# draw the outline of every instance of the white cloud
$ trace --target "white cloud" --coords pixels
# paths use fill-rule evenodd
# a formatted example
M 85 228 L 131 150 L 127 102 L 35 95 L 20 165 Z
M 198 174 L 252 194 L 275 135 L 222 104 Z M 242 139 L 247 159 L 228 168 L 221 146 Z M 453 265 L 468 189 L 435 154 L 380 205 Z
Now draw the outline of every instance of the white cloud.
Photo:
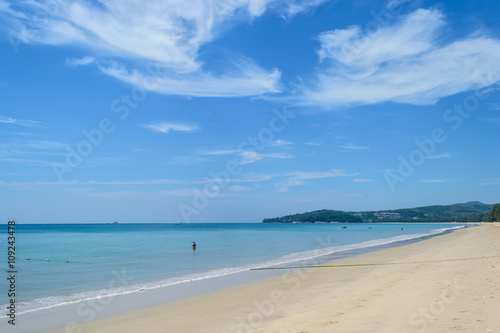
M 16 119 L 9 117 L 5 117 L 0 115 L 0 123 L 10 124 L 14 124 L 24 126 L 31 127 L 40 126 L 44 126 L 44 123 L 39 121 L 30 120 Z
M 449 180 L 443 179 L 434 179 L 430 180 L 419 180 L 419 182 L 426 183 L 442 183 L 449 182 Z
M 264 158 L 269 159 L 286 159 L 293 158 L 293 156 L 289 154 L 281 153 L 274 153 L 260 154 L 255 152 L 249 151 L 243 151 L 240 153 L 241 159 L 241 163 L 242 165 L 251 163 L 264 159 Z
M 273 147 L 284 146 L 288 146 L 292 144 L 293 143 L 285 140 L 280 139 L 278 140 L 273 141 L 266 145 Z
M 304 143 L 305 145 L 316 146 L 320 146 L 323 144 L 319 142 L 309 141 Z
M 363 183 L 375 181 L 372 179 L 364 179 L 356 178 L 352 180 L 352 182 L 357 183 Z
M 452 155 L 448 153 L 442 153 L 444 154 L 435 155 L 431 155 L 426 158 L 428 159 L 434 159 L 451 158 L 452 156 Z
M 240 22 L 249 22 L 265 13 L 270 3 L 280 7 L 289 7 L 299 1 L 247 0 L 197 0 L 185 1 L 149 0 L 147 4 L 135 1 L 113 0 L 101 0 L 96 2 L 78 1 L 65 2 L 41 1 L 26 1 L 20 5 L 15 1 L 1 1 L 0 16 L 4 22 L 4 28 L 15 39 L 25 43 L 59 46 L 76 45 L 100 57 L 95 59 L 90 56 L 80 59 L 71 59 L 67 61 L 69 65 L 86 65 L 95 62 L 104 73 L 134 85 L 160 93 L 194 96 L 251 96 L 279 91 L 280 72 L 276 69 L 265 70 L 244 57 L 237 57 L 226 61 L 231 67 L 221 74 L 214 74 L 206 71 L 199 55 L 200 48 L 216 39 L 226 29 Z M 305 8 L 318 5 L 321 1 L 311 1 Z M 137 68 L 156 67 L 155 73 Z M 38 20 L 40 12 L 44 12 L 43 21 Z
M 261 153 L 258 153 L 254 151 L 240 150 L 219 150 L 217 151 L 210 151 L 201 153 L 204 155 L 236 155 L 240 157 L 240 164 L 242 165 L 252 163 L 264 159 L 286 159 L 293 158 L 293 156 L 289 154 L 281 153 L 269 153 L 265 154 Z
M 318 54 L 325 67 L 319 71 L 313 84 L 303 88 L 303 94 L 295 99 L 296 103 L 306 105 L 334 106 L 368 104 L 390 101 L 420 105 L 436 103 L 440 98 L 473 89 L 488 86 L 500 80 L 500 64 L 497 57 L 500 52 L 500 41 L 478 33 L 465 38 L 444 44 L 441 34 L 445 26 L 445 16 L 438 10 L 419 9 L 392 25 L 380 27 L 375 31 L 366 33 L 358 26 L 324 32 L 319 35 L 320 47 Z
M 261 175 L 247 174 L 249 175 L 245 175 L 241 178 L 231 179 L 230 182 L 237 182 L 235 183 L 242 182 L 252 182 L 250 183 L 257 182 L 261 182 L 269 180 L 273 178 L 275 176 L 271 175 Z
M 314 8 L 329 0 L 301 0 L 299 1 L 288 1 L 288 7 L 286 11 L 287 15 L 291 17 L 297 14 L 308 10 L 312 8 Z
M 33 166 L 51 166 L 51 161 L 39 158 L 42 156 L 58 156 L 67 154 L 65 148 L 70 146 L 63 143 L 45 140 L 23 140 L 15 139 L 10 142 L 0 142 L 0 160 L 5 162 L 16 163 Z
M 288 192 L 290 187 L 295 186 L 301 186 L 306 184 L 305 180 L 319 179 L 339 177 L 345 177 L 354 176 L 358 173 L 348 173 L 343 170 L 337 169 L 332 169 L 324 172 L 315 172 L 301 171 L 289 172 L 285 174 L 288 179 L 283 182 L 278 183 L 274 186 L 277 188 L 276 192 Z
M 360 193 L 347 193 L 343 195 L 344 197 L 351 198 L 356 198 L 363 197 L 364 195 Z
M 172 179 L 152 179 L 150 180 L 141 180 L 119 181 L 96 181 L 92 180 L 86 181 L 55 181 L 51 182 L 43 181 L 31 182 L 17 183 L 19 182 L 6 183 L 3 185 L 12 185 L 16 186 L 21 185 L 55 185 L 59 186 L 72 185 L 70 186 L 77 185 L 81 186 L 94 185 L 123 185 L 127 186 L 138 185 L 165 185 L 180 184 L 193 183 L 189 182 Z M 47 162 L 49 163 L 48 166 L 52 162 Z
M 276 192 L 288 192 L 290 187 L 295 186 L 300 186 L 305 184 L 305 182 L 301 180 L 288 180 L 288 181 L 281 183 L 279 183 L 275 185 L 277 189 Z
M 336 147 L 338 148 L 350 150 L 364 150 L 369 148 L 369 146 L 363 146 L 357 145 L 353 143 L 349 143 L 339 146 Z
M 235 192 L 245 192 L 251 190 L 251 188 L 243 186 L 237 185 L 232 186 L 228 187 L 228 191 Z
M 193 189 L 191 188 L 186 188 L 182 189 L 177 189 L 162 191 L 160 193 L 170 196 L 181 197 L 193 197 L 194 195 Z
M 171 131 L 190 132 L 194 132 L 198 130 L 198 126 L 194 125 L 187 124 L 171 123 L 163 122 L 161 123 L 151 124 L 147 124 L 143 125 L 143 127 L 151 130 L 157 132 L 165 133 L 169 133 Z
M 86 56 L 88 57 L 78 58 L 72 58 L 66 59 L 66 63 L 67 65 L 72 67 L 89 65 L 90 64 L 94 63 L 96 59 L 93 57 Z
M 194 165 L 205 162 L 209 159 L 199 156 L 177 156 L 173 158 L 173 163 L 177 164 L 188 165 Z
M 331 169 L 330 171 L 322 172 L 307 172 L 299 171 L 287 173 L 287 175 L 291 177 L 291 179 L 296 180 L 318 179 L 325 178 L 340 177 L 353 176 L 357 174 L 358 173 L 348 173 L 343 170 L 337 169 Z
M 276 92 L 280 92 L 279 83 L 281 72 L 276 69 L 268 72 L 254 64 L 247 61 L 234 64 L 237 70 L 232 70 L 225 74 L 217 76 L 213 74 L 202 71 L 198 71 L 186 73 L 173 73 L 168 70 L 161 70 L 154 73 L 136 70 L 128 71 L 125 67 L 114 64 L 110 66 L 99 66 L 104 73 L 123 81 L 146 89 L 152 91 L 164 94 L 182 95 L 200 97 L 227 97 L 250 96 Z
M 389 0 L 389 1 L 386 6 L 386 8 L 391 9 L 398 7 L 403 4 L 407 2 L 411 1 L 413 0 Z
M 4 158 L 0 158 L 0 162 L 1 161 L 12 163 L 19 163 L 24 165 L 37 166 L 51 166 L 52 162 L 50 161 L 39 159 L 16 158 L 11 157 L 6 157 Z

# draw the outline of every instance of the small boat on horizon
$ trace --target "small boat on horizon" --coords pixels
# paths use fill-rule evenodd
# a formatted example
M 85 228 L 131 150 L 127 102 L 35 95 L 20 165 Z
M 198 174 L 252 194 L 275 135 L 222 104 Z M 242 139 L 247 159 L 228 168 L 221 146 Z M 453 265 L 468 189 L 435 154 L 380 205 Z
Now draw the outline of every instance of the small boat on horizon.
M 178 222 L 174 224 L 176 225 L 181 225 L 182 223 L 182 221 L 178 221 Z

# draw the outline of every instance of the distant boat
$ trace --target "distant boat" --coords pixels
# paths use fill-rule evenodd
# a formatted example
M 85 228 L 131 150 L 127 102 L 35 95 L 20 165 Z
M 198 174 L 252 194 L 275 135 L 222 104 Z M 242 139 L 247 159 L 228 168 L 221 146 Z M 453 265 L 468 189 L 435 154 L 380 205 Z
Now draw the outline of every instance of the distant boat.
M 182 221 L 178 221 L 178 222 L 174 224 L 176 225 L 181 225 L 182 223 Z

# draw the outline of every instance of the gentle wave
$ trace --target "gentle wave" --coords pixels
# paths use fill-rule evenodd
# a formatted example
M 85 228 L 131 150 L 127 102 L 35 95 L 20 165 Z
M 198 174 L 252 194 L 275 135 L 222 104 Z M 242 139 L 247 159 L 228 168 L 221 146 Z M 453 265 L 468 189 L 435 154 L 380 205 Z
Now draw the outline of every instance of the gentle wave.
M 308 251 L 289 254 L 276 259 L 264 262 L 235 267 L 230 267 L 212 270 L 200 273 L 185 275 L 147 283 L 141 283 L 106 289 L 87 291 L 64 296 L 55 296 L 45 297 L 26 302 L 20 302 L 16 304 L 17 314 L 21 314 L 90 300 L 116 296 L 139 292 L 196 281 L 220 277 L 247 271 L 257 268 L 264 268 L 282 265 L 300 261 L 315 259 L 336 253 L 352 250 L 356 250 L 385 245 L 393 243 L 414 240 L 421 238 L 438 235 L 453 230 L 463 228 L 463 226 L 455 226 L 457 227 L 435 229 L 427 233 L 401 235 L 383 239 L 372 240 L 354 244 L 327 247 L 328 240 L 319 243 L 324 247 Z M 9 313 L 6 309 L 7 303 L 1 306 L 0 316 L 5 316 Z

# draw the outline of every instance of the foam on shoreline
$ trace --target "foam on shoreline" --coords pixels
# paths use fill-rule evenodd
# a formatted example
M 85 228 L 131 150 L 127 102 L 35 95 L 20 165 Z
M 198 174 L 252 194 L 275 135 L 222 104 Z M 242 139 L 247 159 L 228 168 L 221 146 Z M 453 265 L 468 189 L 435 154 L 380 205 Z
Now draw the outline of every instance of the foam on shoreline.
M 263 262 L 234 267 L 227 267 L 194 274 L 189 274 L 157 281 L 144 283 L 137 283 L 113 288 L 87 291 L 64 296 L 54 296 L 41 298 L 26 302 L 19 302 L 17 305 L 17 315 L 21 314 L 63 306 L 91 300 L 97 300 L 105 298 L 141 292 L 198 281 L 217 278 L 248 271 L 252 269 L 259 268 L 272 267 L 313 260 L 317 263 L 330 261 L 333 259 L 328 256 L 339 254 L 338 258 L 342 258 L 342 253 L 355 250 L 359 250 L 363 253 L 378 249 L 381 245 L 390 247 L 399 244 L 404 245 L 405 242 L 414 242 L 462 228 L 462 225 L 448 228 L 435 229 L 427 233 L 412 234 L 372 240 L 354 244 L 328 247 L 328 240 L 323 242 L 322 247 L 313 250 L 294 253 L 289 254 L 276 259 Z M 2 317 L 6 315 L 5 307 L 2 305 L 0 313 Z

